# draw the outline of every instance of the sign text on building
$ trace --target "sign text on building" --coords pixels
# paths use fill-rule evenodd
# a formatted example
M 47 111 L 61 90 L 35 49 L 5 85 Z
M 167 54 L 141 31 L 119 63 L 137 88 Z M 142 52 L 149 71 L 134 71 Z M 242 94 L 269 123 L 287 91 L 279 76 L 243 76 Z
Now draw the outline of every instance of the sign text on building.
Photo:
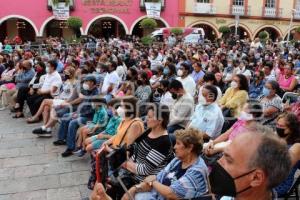
M 132 7 L 132 1 L 134 0 L 82 0 L 82 4 L 85 6 L 90 7 L 90 11 L 93 13 L 129 13 L 130 9 L 131 5 Z

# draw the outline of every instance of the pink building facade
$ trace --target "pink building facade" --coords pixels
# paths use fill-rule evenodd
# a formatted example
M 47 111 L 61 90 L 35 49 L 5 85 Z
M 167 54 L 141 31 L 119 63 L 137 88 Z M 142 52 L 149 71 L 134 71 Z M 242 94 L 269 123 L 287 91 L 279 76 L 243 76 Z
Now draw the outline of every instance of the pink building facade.
M 138 25 L 141 20 L 147 17 L 146 11 L 141 6 L 145 0 L 74 0 L 74 9 L 70 11 L 70 16 L 77 16 L 81 18 L 83 22 L 83 25 L 80 31 L 82 35 L 87 35 L 95 22 L 100 19 L 115 20 L 119 25 L 114 28 L 114 31 L 118 33 L 119 26 L 121 27 L 126 35 L 130 35 L 134 33 L 134 28 Z M 9 36 L 10 38 L 20 34 L 20 29 L 18 20 L 24 21 L 33 28 L 27 29 L 24 26 L 22 31 L 25 35 L 28 30 L 33 31 L 36 37 L 43 37 L 47 36 L 46 31 L 48 24 L 55 19 L 52 11 L 47 6 L 51 4 L 51 0 L 0 0 L 0 34 Z M 177 26 L 178 22 L 179 13 L 178 9 L 179 5 L 178 0 L 164 0 L 164 6 L 159 19 L 161 26 L 170 27 Z M 13 22 L 7 23 L 7 21 L 11 21 L 16 20 Z M 5 27 L 3 24 L 6 22 Z

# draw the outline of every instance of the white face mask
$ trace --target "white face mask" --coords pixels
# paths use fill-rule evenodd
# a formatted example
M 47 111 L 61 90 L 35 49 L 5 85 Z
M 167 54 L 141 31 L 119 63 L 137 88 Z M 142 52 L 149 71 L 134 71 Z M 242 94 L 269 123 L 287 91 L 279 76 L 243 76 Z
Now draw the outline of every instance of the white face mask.
M 238 88 L 238 85 L 236 81 L 232 81 L 231 83 L 231 87 L 235 89 Z
M 240 120 L 248 121 L 253 120 L 253 115 L 248 113 L 244 111 L 242 111 L 239 117 L 239 121 Z
M 48 67 L 46 67 L 45 71 L 46 69 L 46 73 L 50 73 L 50 68 Z
M 101 72 L 101 69 L 100 68 L 96 68 L 96 72 L 99 73 Z
M 83 89 L 85 90 L 89 90 L 90 89 L 88 84 L 86 83 L 83 84 Z
M 177 72 L 177 76 L 182 77 L 183 76 L 183 72 L 180 68 Z
M 121 118 L 125 118 L 125 111 L 120 105 L 117 110 L 116 109 L 118 116 L 120 116 Z

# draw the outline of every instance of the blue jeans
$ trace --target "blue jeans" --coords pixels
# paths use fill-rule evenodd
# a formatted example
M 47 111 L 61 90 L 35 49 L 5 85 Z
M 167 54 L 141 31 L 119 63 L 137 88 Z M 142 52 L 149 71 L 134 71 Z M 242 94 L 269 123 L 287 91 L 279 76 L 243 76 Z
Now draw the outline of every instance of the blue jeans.
M 58 135 L 58 139 L 61 140 L 66 140 L 67 146 L 68 149 L 73 150 L 75 149 L 76 137 L 76 132 L 80 125 L 86 124 L 86 123 L 88 120 L 88 118 L 79 116 L 74 118 L 74 117 L 71 116 L 75 113 L 68 113 L 64 115 L 63 116 L 63 120 L 62 118 L 61 124 L 59 128 Z

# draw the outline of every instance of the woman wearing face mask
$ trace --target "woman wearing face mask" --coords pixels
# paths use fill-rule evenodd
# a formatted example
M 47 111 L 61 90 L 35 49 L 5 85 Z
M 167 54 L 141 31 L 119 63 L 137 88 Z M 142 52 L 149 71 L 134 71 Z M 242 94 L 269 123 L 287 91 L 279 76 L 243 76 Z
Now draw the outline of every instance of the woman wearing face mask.
M 76 84 L 75 81 L 75 69 L 71 67 L 68 67 L 64 72 L 65 79 L 66 79 L 62 86 L 62 90 L 60 94 L 54 99 L 44 99 L 39 109 L 35 115 L 27 119 L 27 123 L 35 123 L 39 121 L 42 114 L 44 125 L 45 123 L 46 125 L 49 120 L 50 115 L 52 107 L 58 107 L 63 104 L 67 102 L 70 99 L 74 92 Z
M 251 126 L 255 122 L 260 120 L 263 113 L 262 107 L 260 103 L 258 101 L 254 100 L 248 100 L 248 101 L 244 106 L 243 110 L 240 114 L 238 118 L 238 121 L 235 122 L 231 128 L 221 135 L 215 139 L 214 140 L 210 140 L 209 142 L 205 144 L 204 149 L 205 147 L 205 154 L 210 155 L 212 155 L 223 151 L 226 146 L 231 143 L 231 142 L 237 135 L 242 134 L 246 132 L 247 128 Z
M 138 105 L 142 105 L 144 103 L 149 102 L 149 98 L 152 92 L 150 84 L 149 79 L 146 72 L 141 72 L 138 76 L 137 84 L 138 86 L 135 92 L 135 97 L 138 98 Z M 141 115 L 145 114 L 145 106 L 141 106 L 140 109 L 140 113 Z
M 182 63 L 179 68 L 177 72 L 177 76 L 178 76 L 177 80 L 179 80 L 182 84 L 184 88 L 184 90 L 188 93 L 193 97 L 195 95 L 196 89 L 196 84 L 194 80 L 190 75 L 190 69 L 191 69 L 190 65 L 186 63 Z
M 163 169 L 173 157 L 172 145 L 170 140 L 166 129 L 169 121 L 169 109 L 165 106 L 157 106 L 153 105 L 147 108 L 147 117 L 146 121 L 148 130 L 145 131 L 142 136 L 137 139 L 134 144 L 133 154 L 122 166 L 124 171 L 131 174 L 131 180 L 132 184 L 126 186 L 130 188 L 135 184 L 142 182 L 147 176 L 156 175 L 159 171 Z M 124 193 L 122 188 L 117 187 L 108 192 L 111 194 L 116 194 L 120 197 L 122 197 Z
M 281 89 L 285 92 L 293 92 L 295 89 L 298 83 L 298 82 L 293 72 L 294 68 L 294 65 L 291 61 L 284 66 L 284 74 L 280 74 L 278 78 L 278 82 Z
M 263 108 L 263 113 L 262 124 L 265 125 L 269 126 L 271 128 L 275 129 L 275 120 L 280 112 L 282 111 L 283 107 L 282 100 L 277 94 L 279 90 L 280 90 L 279 85 L 276 81 L 268 81 L 265 85 L 263 89 L 263 96 L 260 102 L 262 104 Z
M 165 65 L 163 72 L 164 76 L 163 78 L 164 80 L 168 80 L 170 83 L 173 79 L 174 80 L 177 78 L 176 73 L 176 68 L 174 64 L 170 64 L 166 66 Z
M 239 110 L 243 107 L 246 102 L 248 98 L 248 92 L 249 88 L 247 79 L 244 75 L 240 74 L 239 74 L 234 76 L 232 81 L 231 83 L 231 87 L 227 89 L 223 97 L 219 100 L 219 104 L 221 108 L 223 111 L 227 109 L 229 113 L 224 115 L 226 116 L 230 116 L 229 115 L 236 117 L 240 115 Z
M 121 101 L 119 108 L 117 109 L 117 113 L 122 119 L 122 120 L 119 126 L 115 135 L 113 136 L 108 140 L 104 142 L 102 146 L 105 147 L 106 152 L 110 152 L 115 148 L 117 148 L 117 146 L 127 145 L 128 146 L 134 143 L 136 139 L 140 137 L 144 131 L 144 125 L 143 121 L 139 118 L 138 117 L 138 111 L 137 100 L 134 96 L 130 96 L 128 97 L 120 98 L 120 103 Z M 96 173 L 94 169 L 92 172 L 91 170 L 91 175 L 88 183 L 88 187 L 90 188 L 94 188 L 94 186 L 96 179 Z
M 287 142 L 292 163 L 293 168 L 292 169 L 289 174 L 289 175 L 285 181 L 284 181 L 278 186 L 275 189 L 277 193 L 280 198 L 285 196 L 288 193 L 292 186 L 294 182 L 295 173 L 300 166 L 300 135 L 299 122 L 297 116 L 293 113 L 285 113 L 280 115 L 277 119 L 276 131 L 278 136 Z

